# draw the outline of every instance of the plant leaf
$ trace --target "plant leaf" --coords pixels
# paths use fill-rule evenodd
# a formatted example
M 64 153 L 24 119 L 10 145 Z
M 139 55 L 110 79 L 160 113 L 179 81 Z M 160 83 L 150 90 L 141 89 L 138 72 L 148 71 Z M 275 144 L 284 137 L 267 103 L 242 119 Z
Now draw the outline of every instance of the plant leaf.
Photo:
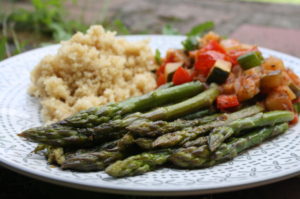
M 117 31 L 119 35 L 128 35 L 130 33 L 128 29 L 124 23 L 119 19 L 117 19 L 113 21 L 113 27 L 112 25 L 113 30 Z
M 198 42 L 197 37 L 193 36 L 189 36 L 191 37 L 187 37 L 187 39 L 183 41 L 182 42 L 183 47 L 185 51 L 190 51 L 194 50 L 198 48 Z
M 202 23 L 195 26 L 185 35 L 190 36 L 200 36 L 204 34 L 206 32 L 213 29 L 214 27 L 214 22 L 210 21 L 209 21 Z
M 7 38 L 6 37 L 2 37 L 1 39 L 0 37 L 0 60 L 1 60 L 5 59 L 6 55 L 6 46 Z
M 167 35 L 179 35 L 180 33 L 177 29 L 173 27 L 169 24 L 166 24 L 162 29 L 162 34 Z

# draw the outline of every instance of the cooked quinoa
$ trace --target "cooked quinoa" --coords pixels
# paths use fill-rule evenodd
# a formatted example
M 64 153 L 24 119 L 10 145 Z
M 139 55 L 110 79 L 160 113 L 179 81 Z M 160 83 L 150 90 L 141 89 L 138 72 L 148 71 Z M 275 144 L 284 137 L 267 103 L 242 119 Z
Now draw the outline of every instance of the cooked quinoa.
M 75 34 L 69 41 L 64 41 L 56 54 L 44 57 L 31 73 L 31 84 L 29 89 L 29 93 L 39 98 L 42 105 L 42 116 L 45 122 L 52 122 L 63 119 L 72 114 L 90 107 L 123 100 L 129 97 L 143 94 L 152 90 L 156 87 L 156 83 L 154 75 L 151 71 L 156 67 L 154 60 L 152 51 L 149 46 L 147 40 L 135 42 L 129 42 L 124 39 L 114 37 L 116 32 L 110 32 L 105 30 L 100 26 L 92 26 L 86 34 L 80 33 Z

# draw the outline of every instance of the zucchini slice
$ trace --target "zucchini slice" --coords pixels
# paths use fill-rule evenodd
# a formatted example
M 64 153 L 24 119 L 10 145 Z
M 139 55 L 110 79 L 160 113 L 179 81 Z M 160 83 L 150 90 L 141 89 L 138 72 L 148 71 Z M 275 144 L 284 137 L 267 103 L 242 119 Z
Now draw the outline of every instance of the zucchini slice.
M 300 102 L 297 102 L 293 104 L 294 110 L 298 115 L 300 112 Z
M 250 52 L 245 54 L 238 57 L 237 60 L 241 67 L 245 70 L 249 69 L 256 66 L 260 66 L 262 63 L 263 58 L 260 52 L 256 51 L 254 52 Z
M 270 71 L 261 78 L 260 84 L 261 88 L 267 91 L 271 90 L 272 89 L 280 86 L 284 84 L 284 78 L 282 72 L 283 71 L 277 70 L 273 71 Z
M 291 82 L 289 85 L 289 88 L 294 92 L 297 97 L 300 97 L 300 87 L 295 84 L 296 83 Z
M 231 67 L 232 65 L 230 62 L 222 60 L 217 60 L 214 65 L 211 69 L 208 75 L 208 77 L 206 81 L 208 83 L 214 82 L 220 84 L 224 83 L 228 77 L 231 71 Z

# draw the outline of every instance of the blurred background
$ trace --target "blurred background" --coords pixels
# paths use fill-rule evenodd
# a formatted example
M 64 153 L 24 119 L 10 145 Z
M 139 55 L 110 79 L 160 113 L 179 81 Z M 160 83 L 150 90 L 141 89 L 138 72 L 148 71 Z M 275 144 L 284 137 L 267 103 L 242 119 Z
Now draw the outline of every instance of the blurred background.
M 102 24 L 105 28 L 117 31 L 119 35 L 136 34 L 184 34 L 190 30 L 193 26 L 209 21 L 214 23 L 213 30 L 226 37 L 233 37 L 249 43 L 253 43 L 291 54 L 300 57 L 300 52 L 298 46 L 300 46 L 300 0 L 0 0 L 0 60 L 22 52 L 26 50 L 59 42 L 68 38 L 77 31 L 84 31 L 92 24 Z
M 52 44 L 70 38 L 76 31 L 85 31 L 91 24 L 102 24 L 105 28 L 116 31 L 121 35 L 136 34 L 166 34 L 170 35 L 187 33 L 192 27 L 201 24 L 209 24 L 209 28 L 226 37 L 232 37 L 247 43 L 256 44 L 300 57 L 300 0 L 109 0 L 0 0 L 0 60 L 34 48 Z M 0 198 L 32 198 L 44 196 L 52 198 L 63 197 L 80 198 L 84 197 L 95 198 L 120 198 L 119 196 L 107 194 L 99 194 L 52 185 L 25 177 L 0 167 Z M 215 195 L 188 197 L 184 198 L 210 199 L 231 198 L 237 199 L 242 198 L 289 199 L 300 198 L 300 192 L 299 188 L 300 178 L 295 178 L 283 182 L 248 190 Z M 141 197 L 123 196 L 121 198 L 151 198 L 149 197 Z

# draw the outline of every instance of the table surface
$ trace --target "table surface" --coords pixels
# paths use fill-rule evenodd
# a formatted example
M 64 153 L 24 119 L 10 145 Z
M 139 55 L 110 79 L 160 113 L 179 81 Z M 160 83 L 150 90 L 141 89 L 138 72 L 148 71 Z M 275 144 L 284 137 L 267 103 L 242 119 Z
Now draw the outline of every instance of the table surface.
M 116 198 L 131 199 L 147 199 L 152 197 L 132 196 L 118 195 L 91 192 L 73 189 L 47 183 L 33 179 L 24 176 L 11 171 L 5 168 L 0 167 L 0 199 L 12 198 L 16 199 L 23 198 L 21 199 L 46 197 L 49 198 L 64 198 L 66 197 L 74 199 L 81 198 L 85 197 L 89 199 L 95 199 L 93 198 L 101 199 L 108 198 L 112 199 Z M 238 191 L 219 194 L 214 194 L 201 196 L 197 196 L 175 197 L 179 199 L 184 198 L 194 199 L 192 198 L 203 199 L 257 199 L 261 198 L 266 199 L 300 199 L 300 177 L 297 178 L 294 178 L 273 184 L 245 190 Z M 171 197 L 153 197 L 154 198 L 173 198 Z

